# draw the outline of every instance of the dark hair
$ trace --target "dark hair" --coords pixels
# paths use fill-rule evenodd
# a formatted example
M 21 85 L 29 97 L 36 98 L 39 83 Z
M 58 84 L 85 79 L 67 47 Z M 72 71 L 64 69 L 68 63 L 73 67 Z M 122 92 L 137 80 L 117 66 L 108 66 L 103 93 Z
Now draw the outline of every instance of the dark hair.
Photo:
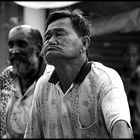
M 88 17 L 84 16 L 82 11 L 78 9 L 73 10 L 73 11 L 69 9 L 63 9 L 61 10 L 55 11 L 51 13 L 48 17 L 46 21 L 46 30 L 48 26 L 48 25 L 54 21 L 58 19 L 69 17 L 71 19 L 73 27 L 77 33 L 80 37 L 83 36 L 90 36 L 91 34 L 90 25 L 91 27 L 90 21 L 86 18 Z

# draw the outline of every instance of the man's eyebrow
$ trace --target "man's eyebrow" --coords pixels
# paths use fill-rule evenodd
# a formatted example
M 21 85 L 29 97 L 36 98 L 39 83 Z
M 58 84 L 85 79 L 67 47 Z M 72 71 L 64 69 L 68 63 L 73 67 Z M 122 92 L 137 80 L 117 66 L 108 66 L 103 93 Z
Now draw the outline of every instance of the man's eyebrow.
M 9 39 L 8 42 L 26 42 L 28 41 L 23 39 L 19 39 L 13 40 L 14 39 Z
M 20 42 L 28 44 L 27 41 L 28 40 L 19 39 L 17 40 L 16 41 L 16 42 Z
M 45 31 L 45 36 L 46 36 L 52 32 L 61 31 L 65 31 L 65 29 L 61 27 L 57 28 L 51 29 L 46 32 Z

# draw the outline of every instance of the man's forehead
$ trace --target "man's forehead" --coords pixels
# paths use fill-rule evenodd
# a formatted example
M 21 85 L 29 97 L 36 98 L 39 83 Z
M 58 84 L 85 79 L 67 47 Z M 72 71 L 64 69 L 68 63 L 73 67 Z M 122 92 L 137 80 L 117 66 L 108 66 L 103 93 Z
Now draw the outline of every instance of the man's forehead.
M 11 29 L 11 31 L 14 30 L 23 30 L 21 29 L 25 30 L 29 30 L 33 29 L 32 26 L 28 25 L 18 25 L 20 26 L 16 26 Z
M 67 26 L 70 27 L 71 26 L 72 28 L 72 23 L 70 18 L 60 18 L 62 19 L 58 19 L 49 24 L 47 29 L 48 31 L 51 27 L 52 28 L 56 27 L 54 28 L 58 27 L 58 28 L 66 26 L 67 28 Z
M 54 31 L 59 31 L 73 29 L 72 23 L 70 18 L 62 18 L 57 20 L 56 20 L 48 25 L 48 27 L 45 33 L 45 35 L 46 35 L 51 32 Z
M 32 30 L 31 28 L 22 27 L 18 27 L 20 28 L 15 28 L 10 31 L 9 34 L 9 38 L 23 38 L 21 37 L 25 38 L 29 38 L 33 36 L 31 36 Z

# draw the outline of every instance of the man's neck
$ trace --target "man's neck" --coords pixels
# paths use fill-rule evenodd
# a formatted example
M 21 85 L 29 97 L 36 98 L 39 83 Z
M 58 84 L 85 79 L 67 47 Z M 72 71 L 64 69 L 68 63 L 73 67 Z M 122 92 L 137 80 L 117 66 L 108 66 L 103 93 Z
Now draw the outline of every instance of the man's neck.
M 22 75 L 19 75 L 20 86 L 21 85 L 22 94 L 24 94 L 27 90 L 34 82 L 35 81 L 43 74 L 45 69 L 46 65 L 45 61 L 43 57 L 39 57 L 39 64 L 38 69 L 37 69 L 33 71 L 33 70 L 29 73 L 25 75 L 21 74 Z
M 21 86 L 22 95 L 24 95 L 28 88 L 33 84 L 34 80 L 34 79 L 31 78 L 19 77 L 20 86 Z
M 55 69 L 56 67 L 56 71 L 58 75 L 60 80 L 60 84 L 63 91 L 65 93 L 74 81 L 79 73 L 82 67 L 85 62 L 86 61 L 79 61 L 78 63 L 78 60 L 76 64 L 76 62 L 72 63 L 68 64 L 70 63 L 66 63 L 65 66 L 63 62 L 62 66 L 60 63 L 58 67 L 56 65 Z

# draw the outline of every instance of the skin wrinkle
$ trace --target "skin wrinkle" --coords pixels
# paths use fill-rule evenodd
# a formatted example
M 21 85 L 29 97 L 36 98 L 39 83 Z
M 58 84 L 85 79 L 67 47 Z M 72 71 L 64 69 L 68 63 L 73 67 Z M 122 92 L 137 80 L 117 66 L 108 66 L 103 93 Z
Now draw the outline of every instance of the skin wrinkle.
M 127 122 L 131 128 L 130 120 L 129 111 L 127 102 L 121 79 L 116 71 L 98 62 L 89 62 L 87 56 L 86 50 L 87 50 L 90 44 L 90 40 L 88 32 L 88 28 L 86 20 L 77 10 L 73 11 L 60 10 L 52 12 L 47 19 L 45 37 L 44 48 L 43 48 L 46 61 L 54 66 L 55 68 L 53 72 L 43 76 L 39 80 L 35 92 L 35 98 L 32 111 L 31 112 L 30 120 L 27 128 L 27 132 L 24 137 L 27 138 L 38 137 L 43 131 L 44 138 L 130 138 Z M 106 129 L 110 127 L 110 123 L 115 117 L 119 117 L 120 121 L 115 122 L 112 133 Z M 46 119 L 46 126 L 42 127 L 42 126 L 39 122 Z M 36 118 L 32 124 L 32 115 L 35 115 L 37 119 Z M 123 108 L 119 110 L 121 101 L 122 101 Z M 39 101 L 41 107 L 35 108 Z M 110 101 L 106 100 L 109 96 L 114 97 L 109 100 Z M 52 105 L 52 101 L 57 103 L 57 106 Z M 119 96 L 125 97 L 120 100 Z M 87 31 L 86 32 L 82 36 L 83 31 Z M 45 102 L 44 97 L 48 98 Z M 30 131 L 30 125 L 33 130 Z M 36 113 L 41 110 L 40 114 Z M 122 122 L 121 119 L 127 120 Z M 57 130 L 61 127 L 61 131 Z M 121 89 L 121 92 L 118 90 L 115 89 Z M 102 101 L 99 100 L 103 97 Z M 117 130 L 119 127 L 120 131 Z M 41 130 L 37 128 L 41 128 Z
M 1 97 L 2 101 L 2 110 L 0 110 L 2 113 L 2 117 L 0 120 L 1 125 L 2 123 L 0 137 L 5 137 L 5 133 L 7 138 L 23 138 L 28 119 L 28 114 L 31 106 L 32 100 L 32 96 L 34 92 L 35 87 L 37 79 L 43 74 L 46 65 L 43 56 L 39 55 L 43 44 L 43 40 L 41 34 L 38 29 L 33 28 L 29 25 L 20 25 L 14 27 L 9 31 L 8 40 L 9 65 L 0 75 L 0 82 L 2 85 L 0 87 L 0 92 L 2 92 Z M 14 99 L 10 97 L 14 95 Z M 5 119 L 6 115 L 7 117 L 7 122 Z M 15 99 L 15 102 L 12 101 Z M 3 82 L 1 83 L 1 79 Z

